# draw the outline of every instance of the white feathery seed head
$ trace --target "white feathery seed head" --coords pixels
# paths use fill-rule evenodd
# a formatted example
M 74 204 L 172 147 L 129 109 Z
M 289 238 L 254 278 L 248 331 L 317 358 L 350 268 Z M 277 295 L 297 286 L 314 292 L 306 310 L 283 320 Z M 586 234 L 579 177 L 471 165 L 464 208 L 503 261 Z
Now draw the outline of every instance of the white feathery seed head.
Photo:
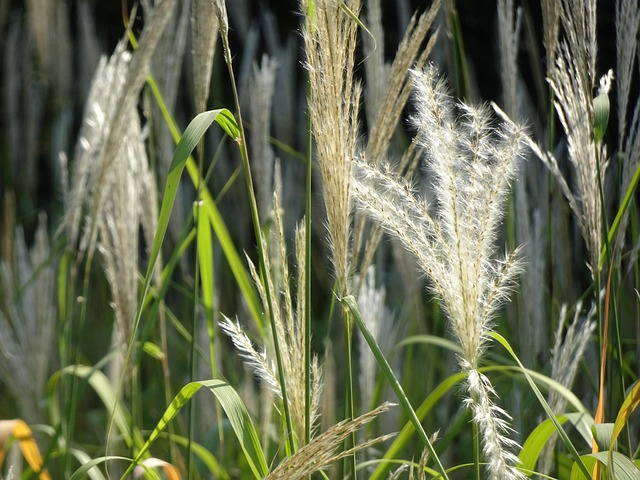
M 416 142 L 425 154 L 425 165 L 432 182 L 435 200 L 431 206 L 417 195 L 409 182 L 390 173 L 384 168 L 373 168 L 360 159 L 354 168 L 352 188 L 356 207 L 380 225 L 416 256 L 420 269 L 429 279 L 433 291 L 439 297 L 463 352 L 459 360 L 462 370 L 468 374 L 466 403 L 472 411 L 483 437 L 482 443 L 488 466 L 489 479 L 523 478 L 514 466 L 517 458 L 511 451 L 518 445 L 508 437 L 508 415 L 491 401 L 495 394 L 488 379 L 477 371 L 498 308 L 508 299 L 516 277 L 521 271 L 518 250 L 497 257 L 495 243 L 498 229 L 504 214 L 506 199 L 510 184 L 515 178 L 524 145 L 524 129 L 512 122 L 494 123 L 486 106 L 473 106 L 455 102 L 433 66 L 421 71 L 412 71 L 417 111 L 411 120 L 417 131 Z
M 273 361 L 269 360 L 265 351 L 258 351 L 241 327 L 238 321 L 233 322 L 224 315 L 224 319 L 220 324 L 221 331 L 230 337 L 240 356 L 245 359 L 247 366 L 251 368 L 256 376 L 262 380 L 278 397 L 282 398 L 282 393 Z
M 362 85 L 354 79 L 355 58 L 358 24 L 341 9 L 340 2 L 333 0 L 316 0 L 313 5 L 313 15 L 307 13 L 303 35 L 305 43 L 306 62 L 310 84 L 309 109 L 313 134 L 316 142 L 316 152 L 322 178 L 322 184 L 332 262 L 340 296 L 349 294 L 351 271 L 350 239 L 351 235 L 351 203 L 350 182 L 352 162 L 356 155 L 358 128 L 358 115 Z M 360 15 L 361 0 L 352 0 L 348 6 L 355 15 Z M 310 12 L 309 0 L 300 0 L 301 11 Z

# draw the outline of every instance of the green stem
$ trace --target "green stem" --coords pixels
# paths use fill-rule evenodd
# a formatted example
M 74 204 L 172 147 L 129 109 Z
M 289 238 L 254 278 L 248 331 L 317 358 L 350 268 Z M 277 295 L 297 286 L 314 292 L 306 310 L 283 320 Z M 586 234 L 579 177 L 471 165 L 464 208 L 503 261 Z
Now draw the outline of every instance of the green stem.
M 239 98 L 232 65 L 231 53 L 227 35 L 221 29 L 225 61 L 227 65 L 232 88 L 240 135 L 239 148 L 241 156 L 249 198 L 252 222 L 257 244 L 260 269 L 263 274 L 267 276 L 266 267 L 266 252 L 264 251 L 257 205 L 249 161 L 244 126 L 242 119 Z M 288 451 L 292 454 L 295 450 L 292 421 L 289 409 L 286 382 L 279 339 L 275 322 L 273 301 L 269 281 L 264 281 L 264 287 L 268 305 L 268 313 L 273 339 L 279 380 L 282 393 L 283 405 L 286 427 L 286 435 Z
M 343 303 L 343 307 L 342 311 L 345 330 L 345 360 L 346 364 L 345 393 L 345 419 L 351 420 L 355 418 L 354 397 L 352 358 L 353 332 L 353 321 L 352 316 L 348 308 Z M 355 451 L 353 454 L 345 458 L 344 468 L 345 478 L 357 479 L 357 463 Z M 355 431 L 344 441 L 344 450 L 351 450 L 356 444 Z
M 305 332 L 305 444 L 309 443 L 311 439 L 311 332 L 311 265 L 312 261 L 311 252 L 311 193 L 312 165 L 313 145 L 311 125 L 311 115 L 307 116 L 307 129 L 308 133 L 307 148 L 307 160 L 305 198 L 305 308 L 304 312 Z
M 472 424 L 472 428 L 474 448 L 474 466 L 475 476 L 476 480 L 481 480 L 480 471 L 480 442 L 479 433 L 478 429 L 477 422 L 473 421 Z

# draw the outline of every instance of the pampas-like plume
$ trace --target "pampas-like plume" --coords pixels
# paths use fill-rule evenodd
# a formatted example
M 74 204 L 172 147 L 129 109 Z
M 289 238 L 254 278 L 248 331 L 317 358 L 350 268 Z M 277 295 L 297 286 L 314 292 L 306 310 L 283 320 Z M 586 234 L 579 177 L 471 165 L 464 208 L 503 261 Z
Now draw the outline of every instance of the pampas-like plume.
M 621 204 L 631 183 L 634 173 L 640 164 L 640 98 L 636 100 L 630 125 L 627 129 L 627 118 L 634 67 L 638 50 L 637 28 L 640 23 L 640 4 L 634 0 L 622 0 L 616 3 L 617 65 L 618 113 L 618 140 L 621 152 L 624 157 L 622 169 L 622 183 L 620 191 L 620 200 Z M 619 246 L 624 239 L 630 210 L 625 210 L 624 215 L 620 224 L 616 241 Z
M 64 224 L 67 228 L 70 244 L 75 249 L 78 238 L 80 252 L 91 257 L 97 245 L 102 255 L 106 276 L 110 286 L 115 317 L 113 344 L 120 347 L 129 341 L 137 306 L 139 228 L 142 227 L 146 244 L 151 245 L 156 228 L 157 212 L 157 195 L 154 178 L 149 169 L 139 118 L 134 103 L 127 112 L 119 112 L 118 95 L 131 75 L 132 57 L 126 50 L 125 44 L 121 42 L 108 62 L 103 58 L 99 64 L 89 96 L 82 126 L 75 152 L 75 161 L 70 190 L 66 192 Z M 104 151 L 118 120 L 128 126 L 119 138 L 119 144 L 109 155 Z M 111 379 L 116 385 L 122 371 L 124 356 L 123 352 L 114 361 L 111 371 Z M 86 210 L 89 214 L 83 222 L 82 216 Z M 80 233 L 84 221 L 84 233 Z
M 107 177 L 113 173 L 113 160 L 121 152 L 123 139 L 130 128 L 130 116 L 136 112 L 136 104 L 140 91 L 146 80 L 149 72 L 149 62 L 176 4 L 176 0 L 164 0 L 151 10 L 149 23 L 145 27 L 139 41 L 137 50 L 132 54 L 127 53 L 125 40 L 120 42 L 111 58 L 108 66 L 102 61 L 90 92 L 76 153 L 72 190 L 68 196 L 64 224 L 68 231 L 70 242 L 74 249 L 80 237 L 83 209 L 88 209 L 88 217 L 84 223 L 86 230 L 80 242 L 80 251 L 91 256 L 97 244 L 98 231 L 109 192 Z
M 250 94 L 251 101 L 249 109 L 252 125 L 250 143 L 253 152 L 251 166 L 254 178 L 260 180 L 255 182 L 256 198 L 260 218 L 265 220 L 271 209 L 271 197 L 273 190 L 274 153 L 269 142 L 271 127 L 271 116 L 277 64 L 264 54 L 260 65 L 255 64 L 250 83 Z
M 349 249 L 350 237 L 350 183 L 352 160 L 356 155 L 357 131 L 357 119 L 361 90 L 361 85 L 354 80 L 356 38 L 358 24 L 343 12 L 337 0 L 316 0 L 313 5 L 313 12 L 305 15 L 304 37 L 310 85 L 309 107 L 318 160 L 323 182 L 323 192 L 333 267 L 338 286 L 338 293 L 342 297 L 350 293 L 351 257 Z M 360 13 L 361 0 L 349 1 L 349 7 L 356 16 Z M 309 0 L 301 0 L 302 12 L 310 12 Z
M 500 71 L 502 90 L 502 100 L 508 113 L 512 116 L 517 112 L 517 82 L 518 78 L 517 59 L 521 21 L 521 9 L 515 10 L 513 0 L 498 0 L 498 31 L 500 55 Z
M 385 435 L 360 444 L 351 449 L 337 453 L 335 452 L 345 439 L 382 413 L 388 410 L 393 404 L 385 403 L 375 409 L 354 419 L 342 421 L 316 437 L 308 444 L 301 448 L 293 455 L 284 460 L 279 466 L 266 476 L 264 480 L 298 480 L 324 468 L 339 460 L 387 439 L 394 435 Z
M 549 83 L 556 98 L 554 105 L 567 138 L 567 146 L 569 159 L 576 173 L 577 194 L 569 193 L 570 204 L 578 220 L 590 256 L 589 263 L 594 277 L 598 275 L 601 244 L 602 205 L 599 186 L 604 185 L 605 163 L 606 154 L 595 132 L 594 100 L 593 96 L 596 80 L 596 56 L 597 50 L 596 37 L 595 0 L 563 0 L 560 5 L 560 16 L 565 36 L 558 46 L 554 63 L 549 74 Z M 610 87 L 612 71 L 603 80 L 599 94 L 607 95 Z M 555 168 L 553 173 L 559 176 Z
M 424 48 L 422 47 L 441 5 L 440 0 L 434 1 L 429 9 L 419 16 L 414 15 L 411 19 L 391 65 L 384 63 L 384 41 L 380 15 L 380 0 L 368 0 L 370 30 L 377 43 L 374 51 L 372 39 L 365 34 L 365 51 L 367 58 L 365 65 L 367 77 L 366 100 L 365 104 L 367 117 L 369 124 L 369 136 L 366 148 L 366 160 L 373 165 L 379 165 L 386 156 L 399 120 L 409 98 L 411 90 L 411 83 L 408 79 L 408 72 L 412 65 L 416 68 L 423 68 L 438 36 L 436 31 L 430 38 Z M 358 268 L 361 273 L 366 271 L 372 261 L 382 235 L 379 226 L 375 225 L 366 233 L 364 217 L 356 215 L 353 231 L 353 251 L 352 258 L 361 259 Z M 409 176 L 417 164 L 412 155 L 405 155 L 395 171 L 406 171 Z M 356 291 L 361 287 L 365 275 L 361 275 Z
M 434 68 L 430 67 L 423 72 L 413 71 L 417 112 L 412 121 L 418 129 L 416 141 L 426 154 L 428 170 L 432 177 L 436 201 L 435 209 L 416 196 L 410 183 L 360 161 L 354 171 L 353 192 L 357 207 L 378 223 L 416 256 L 420 269 L 430 278 L 432 290 L 440 299 L 463 351 L 459 361 L 461 368 L 467 375 L 467 398 L 465 402 L 471 409 L 483 437 L 483 449 L 488 465 L 488 479 L 512 479 L 523 477 L 513 465 L 518 460 L 510 450 L 517 445 L 506 436 L 508 415 L 491 401 L 495 394 L 488 379 L 477 370 L 498 307 L 508 298 L 514 279 L 519 272 L 518 251 L 512 252 L 500 259 L 495 258 L 495 235 L 502 218 L 509 183 L 514 179 L 523 146 L 521 130 L 512 123 L 504 123 L 498 129 L 491 124 L 487 108 L 454 103 Z
M 622 146 L 626 133 L 627 117 L 630 92 L 636 53 L 638 46 L 637 30 L 640 23 L 640 4 L 635 0 L 621 0 L 616 3 L 616 37 L 617 71 L 618 111 L 618 144 Z
M 192 7 L 191 21 L 192 31 L 193 59 L 194 97 L 196 113 L 206 110 L 205 109 L 209 93 L 214 54 L 218 36 L 218 22 L 215 14 L 213 2 L 207 0 L 195 0 Z

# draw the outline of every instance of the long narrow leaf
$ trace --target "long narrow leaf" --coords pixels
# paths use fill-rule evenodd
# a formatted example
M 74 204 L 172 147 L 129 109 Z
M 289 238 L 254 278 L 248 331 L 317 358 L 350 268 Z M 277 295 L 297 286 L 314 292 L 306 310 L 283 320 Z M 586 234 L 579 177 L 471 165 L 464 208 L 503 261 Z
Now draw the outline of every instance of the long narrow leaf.
M 130 458 L 119 456 L 110 455 L 108 456 L 101 456 L 90 460 L 85 463 L 78 468 L 71 476 L 68 480 L 77 480 L 86 479 L 90 475 L 89 473 L 99 465 L 108 462 L 106 461 L 119 460 L 131 462 Z
M 627 395 L 618 413 L 614 424 L 610 447 L 611 450 L 617 438 L 626 424 L 627 421 L 633 412 L 640 404 L 640 381 L 636 381 L 636 382 Z
M 510 354 L 520 367 L 534 393 L 551 421 L 556 429 L 565 446 L 569 451 L 581 472 L 585 474 L 586 478 L 591 479 L 591 474 L 564 430 L 557 420 L 555 415 L 530 375 L 515 353 L 506 339 L 496 332 L 490 332 L 490 336 L 499 342 Z
M 349 309 L 353 316 L 356 323 L 378 363 L 383 373 L 392 387 L 399 401 L 417 432 L 442 474 L 443 478 L 448 480 L 448 476 L 432 444 L 422 426 L 415 412 L 395 375 L 375 339 L 369 330 L 360 312 L 356 301 L 354 297 L 350 295 L 342 299 L 342 304 Z
M 606 249 L 608 245 L 612 245 L 615 236 L 625 213 L 628 209 L 637 186 L 640 181 L 640 164 L 636 169 L 622 202 L 609 230 L 608 235 L 608 242 L 603 246 L 599 260 L 599 266 L 602 267 L 607 254 Z
M 217 237 L 234 276 L 252 314 L 261 335 L 263 335 L 262 319 L 260 305 L 252 283 L 244 267 L 242 258 L 238 253 L 214 200 L 208 189 L 204 184 L 201 188 L 201 198 L 204 202 L 212 227 Z M 154 78 L 150 75 L 148 79 L 148 84 L 160 109 L 175 142 L 179 143 L 182 138 L 174 120 L 170 113 Z M 193 158 L 189 157 L 186 164 L 187 170 L 194 186 L 198 189 L 200 182 L 200 172 Z M 226 118 L 225 124 L 229 129 L 224 130 L 236 141 L 239 134 L 237 124 L 232 116 Z
M 162 417 L 130 466 L 122 477 L 123 480 L 144 457 L 146 453 L 163 431 L 167 425 L 180 411 L 184 407 L 197 391 L 204 387 L 208 389 L 214 394 L 224 410 L 230 422 L 250 468 L 256 479 L 262 479 L 268 472 L 268 467 L 260 445 L 257 433 L 246 408 L 240 397 L 232 387 L 222 380 L 214 379 L 212 380 L 192 382 L 183 387 L 168 407 Z
M 550 419 L 547 419 L 542 422 L 533 430 L 524 443 L 519 456 L 520 462 L 520 467 L 525 470 L 533 471 L 541 453 L 545 445 L 556 431 L 555 427 Z M 591 445 L 591 437 L 589 429 L 593 423 L 593 419 L 590 415 L 580 412 L 575 412 L 557 416 L 556 419 L 560 425 L 568 421 L 574 425 L 586 440 L 589 446 Z
M 60 378 L 65 375 L 73 375 L 86 381 L 98 395 L 103 403 L 107 411 L 112 414 L 113 421 L 117 427 L 125 442 L 129 446 L 142 444 L 142 438 L 138 432 L 132 433 L 130 426 L 131 424 L 131 418 L 130 414 L 127 410 L 117 399 L 113 388 L 107 377 L 99 370 L 95 366 L 75 365 L 70 365 L 53 374 L 48 383 L 47 387 L 48 395 L 51 396 L 55 394 L 55 388 Z
M 593 469 L 598 461 L 608 469 L 608 474 L 615 472 L 612 476 L 606 478 L 613 478 L 616 480 L 637 480 L 640 476 L 640 469 L 627 457 L 617 452 L 613 452 L 613 455 L 610 457 L 607 452 L 599 452 L 588 454 L 581 457 L 581 462 L 587 465 L 589 469 Z M 573 463 L 570 480 L 580 480 L 591 479 L 590 475 L 586 477 L 577 463 Z

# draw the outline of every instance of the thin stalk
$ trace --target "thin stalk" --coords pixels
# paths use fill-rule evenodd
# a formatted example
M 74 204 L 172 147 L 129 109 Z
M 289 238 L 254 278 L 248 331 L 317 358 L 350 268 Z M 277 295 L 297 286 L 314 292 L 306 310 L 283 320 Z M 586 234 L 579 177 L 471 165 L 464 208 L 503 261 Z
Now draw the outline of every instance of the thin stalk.
M 160 342 L 162 354 L 160 361 L 163 375 L 165 407 L 169 405 L 174 395 L 171 385 L 171 377 L 169 363 L 169 357 L 165 311 L 161 308 L 158 313 L 160 322 Z M 149 74 L 147 82 L 164 118 L 171 118 L 165 103 L 153 76 Z M 137 49 L 138 44 L 137 39 L 133 33 L 127 9 L 127 2 L 122 0 L 121 4 L 123 21 L 129 41 L 133 49 Z M 169 432 L 170 458 L 171 463 L 175 465 L 178 458 L 178 448 L 175 442 L 175 429 L 173 423 L 169 423 L 168 428 Z M 149 157 L 152 168 L 156 167 L 152 160 L 155 158 L 154 149 L 156 142 L 152 140 L 148 142 L 150 153 Z M 168 125 L 174 139 L 179 138 L 179 135 L 175 126 L 170 123 Z M 148 102 L 148 96 L 145 89 L 144 101 Z M 154 128 L 149 128 L 150 135 L 153 135 Z M 140 354 L 135 358 L 140 361 Z M 152 117 L 149 117 L 149 121 L 152 122 Z
M 607 233 L 608 229 L 608 225 L 606 213 L 604 193 L 601 178 L 600 155 L 596 151 L 596 173 L 597 185 L 601 203 L 601 223 L 603 227 L 601 231 L 604 232 L 605 250 L 609 269 L 607 277 L 604 312 L 600 303 L 601 279 L 602 268 L 599 261 L 591 267 L 594 273 L 596 286 L 595 299 L 597 312 L 599 337 L 599 345 L 601 353 L 600 359 L 600 373 L 599 384 L 598 403 L 594 419 L 594 423 L 598 424 L 604 422 L 605 414 L 605 395 L 604 391 L 607 361 L 607 356 L 609 332 L 609 310 L 611 291 L 611 283 L 613 266 L 609 239 Z M 593 471 L 593 475 L 596 480 L 600 478 L 600 467 L 597 461 Z M 598 446 L 594 438 L 592 445 L 592 453 L 598 452 Z
M 475 480 L 481 480 L 480 471 L 480 441 L 478 427 L 477 422 L 473 421 L 472 424 L 472 429 L 474 448 L 474 464 Z
M 308 134 L 307 147 L 307 163 L 305 185 L 305 308 L 304 312 L 305 332 L 305 436 L 305 445 L 309 443 L 311 439 L 311 264 L 312 260 L 311 253 L 311 190 L 313 146 L 311 120 L 311 116 L 307 115 L 307 130 Z
M 237 118 L 240 134 L 239 149 L 243 166 L 249 199 L 252 222 L 257 244 L 260 269 L 266 276 L 266 252 L 264 251 L 257 205 L 249 161 L 244 126 L 242 118 L 238 93 L 233 71 L 231 53 L 227 35 L 221 29 L 225 61 L 227 65 L 232 88 Z M 282 395 L 286 429 L 287 448 L 291 455 L 295 451 L 295 446 L 292 422 L 288 403 L 287 390 L 284 373 L 281 350 L 275 320 L 273 313 L 274 309 L 271 291 L 268 280 L 263 282 L 268 305 L 268 313 L 273 338 L 278 374 Z
M 354 396 L 352 346 L 353 348 L 353 321 L 352 316 L 348 308 L 343 305 L 342 311 L 344 323 L 346 375 L 345 373 L 345 419 L 351 419 L 355 418 Z M 348 478 L 357 479 L 357 461 L 355 451 L 353 454 L 346 457 L 343 466 L 345 475 L 343 477 Z M 355 431 L 344 441 L 344 452 L 354 448 L 356 444 Z
M 190 350 L 190 382 L 195 381 L 197 374 L 196 370 L 197 358 L 197 309 L 199 302 L 200 269 L 199 254 L 199 242 L 196 240 L 195 249 L 195 270 L 193 290 L 193 302 Z M 194 441 L 195 423 L 196 421 L 194 403 L 189 401 L 188 412 L 189 421 L 188 428 L 187 461 L 187 470 L 189 478 L 194 478 L 194 467 L 192 445 Z M 197 212 L 194 216 L 197 239 L 201 233 L 197 230 L 202 226 L 200 203 L 196 202 L 193 209 Z M 202 155 L 198 155 L 198 163 L 199 179 L 204 179 L 204 173 Z M 200 198 L 204 181 L 200 180 L 197 187 L 197 198 Z
M 446 480 L 450 480 L 433 446 L 421 424 L 408 398 L 376 341 L 366 325 L 359 310 L 357 303 L 354 297 L 350 295 L 342 299 L 343 306 L 349 309 L 357 326 L 375 357 L 378 364 L 394 391 L 400 403 L 413 426 L 424 444 L 441 473 L 441 477 Z

